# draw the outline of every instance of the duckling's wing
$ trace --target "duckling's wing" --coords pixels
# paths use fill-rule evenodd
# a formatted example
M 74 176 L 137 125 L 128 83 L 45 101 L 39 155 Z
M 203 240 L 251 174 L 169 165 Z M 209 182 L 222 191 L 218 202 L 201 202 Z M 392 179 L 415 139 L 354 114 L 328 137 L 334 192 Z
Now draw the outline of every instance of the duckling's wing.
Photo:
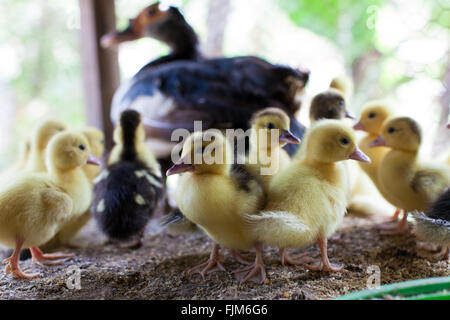
M 231 177 L 237 188 L 238 192 L 242 195 L 245 200 L 244 208 L 239 211 L 245 214 L 255 212 L 263 208 L 265 201 L 265 196 L 262 185 L 261 185 L 256 177 L 252 175 L 245 165 L 241 164 L 234 164 L 230 173 Z
M 428 203 L 431 203 L 436 200 L 439 195 L 446 189 L 450 186 L 450 181 L 448 176 L 445 171 L 435 168 L 427 167 L 416 171 L 411 181 L 410 186 L 415 192 L 424 196 Z
M 249 225 L 249 228 L 256 238 L 266 244 L 282 247 L 290 247 L 303 244 L 310 233 L 310 228 L 306 225 L 300 222 L 296 215 L 292 213 L 284 211 L 264 211 L 256 215 L 247 214 L 244 218 Z

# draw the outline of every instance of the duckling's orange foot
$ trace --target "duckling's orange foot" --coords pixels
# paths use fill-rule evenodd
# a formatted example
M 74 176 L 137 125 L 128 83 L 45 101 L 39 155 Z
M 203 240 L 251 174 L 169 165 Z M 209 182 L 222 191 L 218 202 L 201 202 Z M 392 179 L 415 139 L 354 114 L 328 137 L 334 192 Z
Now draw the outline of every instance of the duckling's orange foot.
M 233 272 L 240 283 L 245 283 L 245 282 L 250 280 L 261 284 L 264 283 L 267 278 L 266 275 L 265 265 L 262 263 L 256 263 L 255 261 L 255 263 L 245 268 L 233 271 Z M 239 275 L 242 273 L 247 273 L 243 275 Z
M 236 250 L 232 250 L 231 253 L 232 255 L 236 260 L 237 261 L 242 264 L 249 265 L 253 262 L 247 260 L 249 257 L 246 255 L 241 254 L 241 253 Z
M 226 271 L 226 270 L 218 259 L 209 259 L 209 260 L 188 270 L 187 273 L 190 274 L 194 273 L 198 273 L 203 277 L 201 278 L 205 279 L 206 274 L 218 271 Z
M 307 268 L 312 271 L 332 272 L 340 272 L 344 267 L 344 265 L 338 265 L 330 263 L 325 263 L 321 260 L 317 265 L 306 265 L 306 269 Z
M 66 254 L 60 253 L 48 254 L 44 254 L 39 248 L 35 247 L 34 247 L 30 249 L 32 254 L 32 263 L 39 262 L 43 264 L 50 265 L 57 265 L 61 264 L 68 258 L 73 258 L 75 254 Z M 54 261 L 54 260 L 58 260 L 59 261 Z
M 385 235 L 400 235 L 405 234 L 409 232 L 409 226 L 407 220 L 402 220 L 397 223 L 387 226 L 384 229 L 380 226 L 379 230 L 381 230 L 380 234 Z
M 280 259 L 281 263 L 283 266 L 290 265 L 303 265 L 308 263 L 312 261 L 312 258 L 308 257 L 306 253 L 305 253 L 293 258 L 290 257 L 287 251 L 283 248 L 281 248 L 280 251 Z
M 219 253 L 220 247 L 219 245 L 215 243 L 211 251 L 210 258 L 204 263 L 199 265 L 192 268 L 187 271 L 188 274 L 196 273 L 200 273 L 203 279 L 205 279 L 205 275 L 216 271 L 226 271 L 220 261 L 220 257 Z
M 422 251 L 417 254 L 421 257 L 433 260 L 446 260 L 450 259 L 450 252 L 448 247 L 441 247 L 440 251 L 436 253 L 435 250 L 431 250 L 429 249 L 434 249 L 423 244 L 422 245 L 418 245 L 419 249 L 420 247 Z M 429 252 L 435 252 L 434 254 L 430 254 Z M 425 251 L 429 253 L 427 254 L 422 252 Z
M 11 261 L 6 265 L 5 272 L 7 275 L 12 273 L 15 278 L 31 279 L 42 276 L 38 273 L 34 274 L 28 274 L 21 271 L 20 268 Z

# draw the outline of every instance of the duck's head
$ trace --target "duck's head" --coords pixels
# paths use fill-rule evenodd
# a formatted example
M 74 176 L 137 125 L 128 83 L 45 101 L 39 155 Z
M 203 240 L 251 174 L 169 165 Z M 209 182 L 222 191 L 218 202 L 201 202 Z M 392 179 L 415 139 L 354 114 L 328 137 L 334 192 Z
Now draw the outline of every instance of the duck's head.
M 314 124 L 307 134 L 305 140 L 307 158 L 320 163 L 330 163 L 337 162 L 342 160 L 351 159 L 364 162 L 370 162 L 370 159 L 356 145 L 354 132 L 351 128 L 340 121 L 336 120 L 321 120 Z
M 382 128 L 381 135 L 373 142 L 369 143 L 368 147 L 385 146 L 394 149 L 412 152 L 415 152 L 419 149 L 422 137 L 421 129 L 418 123 L 410 117 L 399 117 L 387 121 Z
M 276 141 L 280 147 L 281 147 L 289 143 L 298 144 L 302 141 L 290 131 L 290 119 L 285 112 L 278 108 L 266 108 L 254 114 L 250 122 L 252 131 L 252 143 L 257 143 L 258 146 L 265 148 L 270 148 L 272 144 L 271 141 Z
M 90 153 L 88 140 L 83 134 L 74 132 L 63 132 L 56 135 L 50 140 L 46 153 L 46 163 L 49 170 L 66 171 L 81 167 L 87 164 L 100 165 L 100 163 Z
M 205 173 L 212 173 L 226 175 L 230 170 L 233 158 L 232 159 L 233 153 L 231 147 L 225 137 L 218 130 L 208 130 L 204 132 L 196 132 L 189 136 L 183 145 L 181 157 L 167 172 L 167 176 L 187 172 L 193 172 L 198 174 Z
M 197 38 L 192 28 L 188 25 L 179 9 L 175 7 L 165 5 L 157 2 L 140 11 L 138 15 L 134 19 L 130 19 L 129 25 L 125 30 L 118 32 L 114 32 L 104 35 L 101 39 L 102 46 L 106 48 L 118 45 L 123 42 L 132 41 L 145 37 L 150 37 L 166 43 L 170 45 L 177 45 L 172 41 L 175 39 L 179 42 L 193 40 L 196 44 Z M 184 38 L 178 38 L 177 35 L 182 33 Z M 190 39 L 191 35 L 194 38 Z
M 362 109 L 360 118 L 358 123 L 355 124 L 353 128 L 356 130 L 362 130 L 372 134 L 380 134 L 384 122 L 387 118 L 391 117 L 391 113 L 389 109 L 380 102 L 370 102 Z
M 55 120 L 47 120 L 42 123 L 36 128 L 33 136 L 34 140 L 33 142 L 36 148 L 40 150 L 44 150 L 47 146 L 51 138 L 58 133 L 66 130 L 67 128 L 65 124 L 59 121 Z
M 87 139 L 89 144 L 89 147 L 93 156 L 97 158 L 100 158 L 103 154 L 105 150 L 105 140 L 104 133 L 100 130 L 96 128 L 92 127 L 89 127 L 85 128 L 81 131 Z
M 341 93 L 337 90 L 331 88 L 326 91 L 316 95 L 311 102 L 310 109 L 310 117 L 311 123 L 320 119 L 334 119 L 338 120 L 346 117 L 349 118 L 354 119 L 354 116 L 347 110 L 345 100 Z
M 116 127 L 114 131 L 113 138 L 115 143 L 119 145 L 131 145 L 135 146 L 145 141 L 145 130 L 142 121 L 141 114 L 135 110 L 129 109 L 121 112 L 120 118 Z

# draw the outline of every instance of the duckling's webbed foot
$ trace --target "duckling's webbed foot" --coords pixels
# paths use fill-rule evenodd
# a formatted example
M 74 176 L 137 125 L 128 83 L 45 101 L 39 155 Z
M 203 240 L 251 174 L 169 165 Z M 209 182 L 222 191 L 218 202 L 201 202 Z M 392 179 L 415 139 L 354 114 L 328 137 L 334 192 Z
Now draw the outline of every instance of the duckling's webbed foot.
M 220 257 L 219 253 L 220 247 L 218 244 L 214 244 L 214 245 L 211 252 L 210 257 L 206 262 L 196 266 L 192 268 L 187 271 L 188 274 L 196 273 L 200 273 L 200 274 L 204 280 L 206 274 L 211 273 L 217 271 L 226 271 L 226 270 L 223 266 L 220 261 Z
M 280 261 L 283 266 L 288 265 L 303 265 L 308 263 L 312 261 L 312 258 L 308 257 L 306 253 L 305 253 L 293 258 L 289 256 L 289 255 L 285 248 L 280 248 L 279 251 L 280 257 Z
M 231 253 L 232 255 L 236 260 L 237 261 L 242 264 L 248 265 L 252 264 L 252 262 L 246 259 L 250 258 L 246 255 L 241 254 L 239 251 L 235 250 L 231 250 Z
M 386 235 L 396 235 L 405 234 L 409 232 L 409 227 L 407 219 L 408 213 L 405 211 L 402 219 L 397 223 L 391 224 L 387 224 L 378 226 L 378 229 L 381 230 L 381 234 Z
M 445 260 L 450 259 L 450 252 L 448 247 L 444 246 L 440 247 L 433 244 L 425 243 L 420 243 L 416 246 L 422 251 L 419 251 L 418 255 L 421 257 L 433 260 Z M 424 252 L 428 252 L 429 253 L 424 253 Z
M 39 262 L 43 264 L 50 265 L 58 265 L 63 263 L 65 259 L 69 258 L 73 258 L 75 256 L 72 254 L 66 254 L 60 253 L 48 254 L 44 254 L 39 248 L 35 247 L 34 247 L 30 249 L 32 254 L 32 263 Z M 53 261 L 56 260 L 58 261 Z
M 237 279 L 242 283 L 247 282 L 245 281 L 252 280 L 261 284 L 265 282 L 266 278 L 266 272 L 264 263 L 263 259 L 262 246 L 263 245 L 259 244 L 256 247 L 256 255 L 255 262 L 251 265 L 242 269 L 237 270 L 233 271 L 233 274 L 236 274 Z M 241 273 L 247 273 L 241 276 L 240 275 Z M 260 275 L 259 280 L 257 279 Z
M 8 274 L 13 274 L 15 278 L 17 278 L 32 279 L 40 276 L 40 274 L 27 274 L 21 271 L 19 267 L 19 262 L 20 250 L 22 246 L 24 241 L 18 238 L 16 241 L 16 247 L 11 256 L 3 261 L 3 263 L 6 263 L 5 273 Z
M 321 253 L 321 260 L 318 264 L 314 265 L 306 265 L 306 266 L 309 270 L 316 271 L 333 272 L 337 272 L 341 271 L 344 267 L 343 265 L 339 265 L 331 264 L 328 258 L 327 249 L 327 239 L 325 238 L 319 238 L 318 243 Z

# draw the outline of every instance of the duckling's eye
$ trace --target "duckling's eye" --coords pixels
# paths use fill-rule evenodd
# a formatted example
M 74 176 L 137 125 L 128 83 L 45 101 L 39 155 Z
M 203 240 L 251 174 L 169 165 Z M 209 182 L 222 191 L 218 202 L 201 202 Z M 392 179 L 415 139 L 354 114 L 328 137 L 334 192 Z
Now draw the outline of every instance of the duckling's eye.
M 374 113 L 369 113 L 368 118 L 372 119 L 376 117 L 376 114 Z
M 82 144 L 78 146 L 79 149 L 83 151 L 86 149 L 85 145 Z
M 395 132 L 395 128 L 391 127 L 388 128 L 388 133 L 392 134 L 393 133 Z
M 153 7 L 149 9 L 148 8 L 147 15 L 150 16 L 151 16 L 155 14 L 156 13 L 156 9 Z
M 341 144 L 346 145 L 347 145 L 351 142 L 346 138 L 341 138 L 340 140 Z
M 267 123 L 266 126 L 267 129 L 271 130 L 275 128 L 275 125 L 272 123 Z
M 56 130 L 60 131 L 64 131 L 64 128 L 59 128 Z

